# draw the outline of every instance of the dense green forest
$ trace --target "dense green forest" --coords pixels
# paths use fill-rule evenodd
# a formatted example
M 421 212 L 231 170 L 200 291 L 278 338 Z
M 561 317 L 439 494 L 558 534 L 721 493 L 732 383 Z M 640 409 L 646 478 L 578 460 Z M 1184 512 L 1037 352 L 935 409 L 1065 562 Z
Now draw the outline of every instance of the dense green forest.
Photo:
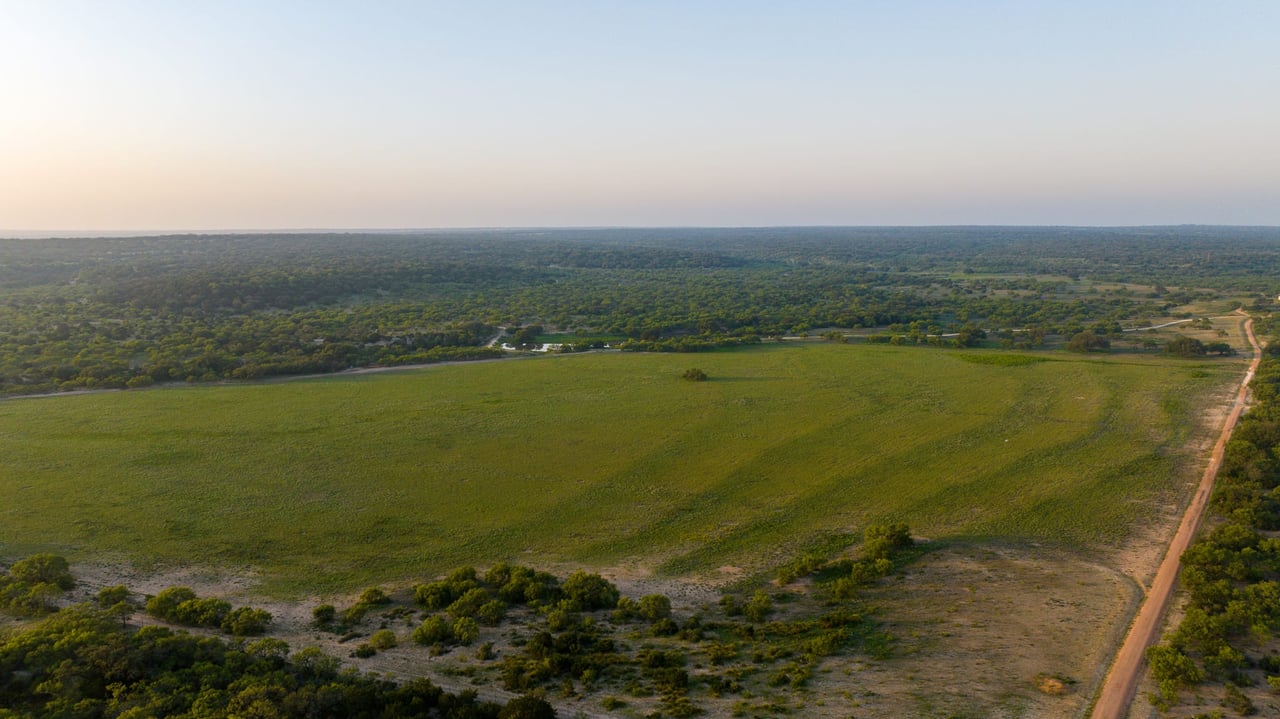
M 0 240 L 0 394 L 143 386 L 157 382 L 235 379 L 501 356 L 488 342 L 533 325 L 583 338 L 610 337 L 622 349 L 691 351 L 820 329 L 890 328 L 918 335 L 1030 328 L 1033 336 L 1105 333 L 1222 293 L 1248 296 L 1266 307 L 1280 277 L 1280 230 L 1272 228 L 840 228 L 443 231 L 411 234 L 307 234 Z

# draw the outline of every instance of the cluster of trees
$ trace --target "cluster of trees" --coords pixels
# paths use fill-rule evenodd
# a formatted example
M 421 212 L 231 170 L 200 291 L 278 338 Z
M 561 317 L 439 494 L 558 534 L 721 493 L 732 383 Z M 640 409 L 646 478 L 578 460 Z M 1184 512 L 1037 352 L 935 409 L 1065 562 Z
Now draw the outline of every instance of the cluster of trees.
M 0 573 L 0 610 L 21 616 L 38 616 L 56 610 L 56 602 L 68 590 L 74 586 L 74 579 L 69 570 L 69 563 L 61 556 L 47 553 L 34 555 L 13 563 L 5 573 Z
M 1261 653 L 1263 645 L 1280 631 L 1280 540 L 1270 536 L 1280 528 L 1280 360 L 1273 355 L 1265 357 L 1251 386 L 1256 403 L 1241 420 L 1227 446 L 1212 501 L 1217 526 L 1194 543 L 1183 553 L 1181 579 L 1188 599 L 1184 619 L 1170 637 L 1147 651 L 1152 673 L 1158 685 L 1157 706 L 1168 708 L 1177 703 L 1181 690 L 1208 680 L 1224 683 L 1223 704 L 1242 714 L 1254 713 L 1252 702 L 1243 690 L 1263 679 L 1275 689 L 1280 690 L 1280 662 Z
M 889 570 L 882 562 L 911 543 L 905 525 L 869 528 L 860 559 L 811 567 L 828 605 L 822 612 L 796 611 L 802 598 L 786 595 L 786 613 L 775 603 L 787 593 L 757 591 L 748 596 L 726 595 L 720 603 L 680 617 L 664 594 L 625 597 L 613 583 L 594 573 L 576 572 L 563 579 L 531 568 L 501 563 L 481 573 L 468 566 L 414 588 L 413 599 L 424 615 L 411 638 L 438 651 L 478 641 L 484 627 L 502 626 L 512 645 L 498 655 L 490 641 L 475 650 L 476 666 L 520 697 L 503 705 L 479 701 L 474 693 L 447 694 L 425 680 L 398 684 L 341 670 L 338 660 L 310 647 L 293 653 L 285 642 L 271 638 L 226 640 L 186 634 L 162 627 L 130 628 L 131 594 L 124 586 L 105 588 L 93 603 L 55 611 L 43 622 L 0 636 L 0 705 L 14 717 L 176 716 L 181 717 L 425 716 L 510 719 L 555 716 L 540 693 L 558 687 L 563 697 L 621 687 L 633 697 L 654 697 L 663 716 L 687 717 L 701 712 L 689 693 L 700 686 L 715 696 L 752 696 L 744 684 L 755 674 L 767 686 L 803 689 L 824 657 L 860 646 L 878 656 L 885 645 L 854 601 L 829 588 L 842 576 L 881 576 Z M 377 611 L 382 625 L 351 653 L 363 658 L 398 645 L 397 632 L 388 625 L 413 613 L 374 586 L 341 613 L 331 604 L 314 608 L 317 626 L 347 630 Z M 187 587 L 171 587 L 146 600 L 146 611 L 169 622 L 237 631 L 226 622 L 239 611 L 222 600 L 199 597 Z M 3 585 L 66 587 L 74 581 L 63 558 L 39 554 L 10 566 Z M 627 702 L 608 695 L 604 707 L 614 710 Z M 641 646 L 624 645 L 618 633 Z
M 1165 349 L 1167 353 L 1186 358 L 1199 357 L 1212 353 L 1222 356 L 1232 356 L 1236 354 L 1235 350 L 1226 342 L 1212 342 L 1206 343 L 1194 338 L 1178 335 L 1166 344 Z
M 271 620 L 271 614 L 264 610 L 247 607 L 233 607 L 229 602 L 216 598 L 201 598 L 189 587 L 169 587 L 146 601 L 145 609 L 148 614 L 168 622 L 187 626 L 217 629 L 235 636 L 249 636 L 263 634 Z
M 323 716 L 384 718 L 438 716 L 447 719 L 513 719 L 555 717 L 555 712 L 544 700 L 534 697 L 515 698 L 505 705 L 478 700 L 474 691 L 450 694 L 424 679 L 399 683 L 340 670 L 339 661 L 312 647 L 290 654 L 287 643 L 269 637 L 245 643 L 179 633 L 163 627 L 126 628 L 113 613 L 84 604 L 61 610 L 34 627 L 0 637 L 0 702 L 5 716 L 18 718 L 162 716 L 194 719 L 223 717 L 304 718 Z
M 220 717 L 307 718 L 321 716 L 384 718 L 435 716 L 445 719 L 555 719 L 554 709 L 540 697 L 522 695 L 504 704 L 480 701 L 472 690 L 453 695 L 422 679 L 398 683 L 341 669 L 340 662 L 312 646 L 291 654 L 286 642 L 268 637 L 250 641 L 192 635 L 157 626 L 131 627 L 120 620 L 132 611 L 126 587 L 105 588 L 94 602 L 58 609 L 43 607 L 46 617 L 37 623 L 0 634 L 0 716 L 22 719 L 166 716 L 190 719 L 215 719 Z M 42 553 L 14 563 L 5 574 L 4 587 L 48 585 L 62 591 L 75 584 L 64 558 Z M 161 603 L 174 617 L 190 611 L 203 616 L 194 603 L 207 602 L 185 592 L 165 590 Z M 27 616 L 26 607 L 4 605 L 1 609 Z
M 701 711 L 689 697 L 693 688 L 706 687 L 715 696 L 744 693 L 743 681 L 761 671 L 768 686 L 801 688 L 809 681 L 821 659 L 861 644 L 879 654 L 885 647 L 863 612 L 854 608 L 852 600 L 828 589 L 839 576 L 851 576 L 864 560 L 817 566 L 828 605 L 822 612 L 780 619 L 773 594 L 761 590 L 745 596 L 726 595 L 714 610 L 710 606 L 684 617 L 676 614 L 670 599 L 662 594 L 626 597 L 611 582 L 596 574 L 578 571 L 563 579 L 531 568 L 500 563 L 482 573 L 471 567 L 459 567 L 442 579 L 415 586 L 413 602 L 426 612 L 411 639 L 440 654 L 461 645 L 479 644 L 473 658 L 482 664 L 494 661 L 495 680 L 512 692 L 558 690 L 562 696 L 573 697 L 611 687 L 623 687 L 634 697 L 656 697 L 663 716 L 691 716 Z M 896 553 L 911 542 L 905 526 L 869 528 L 863 553 L 870 563 Z M 512 644 L 498 656 L 491 641 L 484 641 L 485 627 L 503 627 Z M 642 643 L 638 651 L 619 640 L 619 633 Z M 612 696 L 605 699 L 606 709 L 621 707 L 624 701 Z M 697 673 L 688 669 L 692 656 L 700 658 Z M 384 619 L 400 615 L 396 607 L 383 612 Z M 357 649 L 356 656 L 366 656 L 378 648 Z M 878 577 L 888 571 L 881 562 L 877 567 Z
M 853 599 L 857 594 L 858 588 L 891 574 L 905 552 L 915 545 L 906 523 L 869 525 L 864 531 L 860 548 L 856 557 L 829 563 L 828 556 L 835 550 L 843 549 L 853 539 L 852 535 L 841 534 L 835 535 L 815 549 L 804 553 L 781 567 L 777 577 L 779 584 L 785 585 L 805 576 L 821 574 L 823 585 L 828 587 L 833 602 L 837 603 Z
M 499 352 L 484 345 L 504 328 L 526 324 L 585 330 L 625 338 L 624 350 L 693 351 L 826 327 L 929 326 L 920 336 L 959 332 L 961 345 L 981 340 L 976 328 L 1027 328 L 1068 336 L 1098 324 L 1156 316 L 1204 294 L 1183 288 L 1139 297 L 1125 288 L 1086 293 L 1073 281 L 1043 276 L 1086 273 L 1099 278 L 1264 290 L 1280 269 L 1276 237 L 1256 232 L 1229 245 L 1212 243 L 1219 233 L 1200 230 L 1137 232 L 936 228 L 928 230 L 858 229 L 619 231 L 559 231 L 543 237 L 514 232 L 395 235 L 272 235 L 20 241 L 0 241 L 0 393 L 9 394 L 337 371 L 351 367 L 487 358 Z M 1009 345 L 1018 347 L 1026 338 L 1009 336 Z
M 341 613 L 341 624 L 335 624 L 338 614 L 335 607 L 329 603 L 316 606 L 313 610 L 313 622 L 318 628 L 342 631 L 346 631 L 352 627 L 359 624 L 369 612 L 379 607 L 390 604 L 392 600 L 381 588 L 371 587 L 362 592 L 355 603 Z
M 526 567 L 499 563 L 480 576 L 473 567 L 459 567 L 442 580 L 418 585 L 414 590 L 415 601 L 429 611 L 444 613 L 429 615 L 413 633 L 415 642 L 432 646 L 439 652 L 454 644 L 469 645 L 478 638 L 480 625 L 497 626 L 512 607 L 527 606 L 546 615 L 551 626 L 567 626 L 578 612 L 613 608 L 621 598 L 617 588 L 599 575 L 577 571 L 561 582 L 555 576 Z
M 850 537 L 839 534 L 821 546 L 803 554 L 781 568 L 778 578 L 780 584 L 786 585 L 802 577 L 810 576 L 829 610 L 815 617 L 785 621 L 768 621 L 774 609 L 771 597 L 760 591 L 745 603 L 730 597 L 722 598 L 721 606 L 728 616 L 744 616 L 752 623 L 739 629 L 741 636 L 758 640 L 772 638 L 775 648 L 786 648 L 778 654 L 755 652 L 754 661 L 790 659 L 769 676 L 769 685 L 800 688 L 806 685 L 822 658 L 838 653 L 856 643 L 873 656 L 887 656 L 889 649 L 884 637 L 877 633 L 859 608 L 860 594 L 866 587 L 891 574 L 900 566 L 903 556 L 914 544 L 907 524 L 871 525 L 863 532 L 863 541 L 855 557 L 830 562 L 827 557 L 833 550 L 842 548 Z

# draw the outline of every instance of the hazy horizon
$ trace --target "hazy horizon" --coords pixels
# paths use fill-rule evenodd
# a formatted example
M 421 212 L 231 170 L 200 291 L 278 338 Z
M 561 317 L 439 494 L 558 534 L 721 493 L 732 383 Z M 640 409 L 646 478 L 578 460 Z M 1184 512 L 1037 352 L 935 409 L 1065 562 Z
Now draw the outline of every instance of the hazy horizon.
M 680 231 L 785 230 L 931 230 L 960 229 L 1027 230 L 1065 229 L 1080 230 L 1169 230 L 1203 228 L 1207 229 L 1280 230 L 1280 225 L 1233 225 L 1190 223 L 1172 224 L 1111 225 L 1025 224 L 847 225 L 612 225 L 476 227 L 330 228 L 221 228 L 199 229 L 180 228 L 155 230 L 0 230 L 0 239 L 81 239 L 183 236 L 318 235 L 342 235 L 484 233 L 499 234 L 517 232 L 633 231 L 642 230 Z
M 0 118 L 0 225 L 2 234 L 251 232 L 493 228 L 635 227 L 1280 225 L 1280 57 L 1271 30 L 1280 25 L 1280 4 L 1258 1 L 1211 6 L 1192 2 L 1078 3 L 1056 6 L 995 2 L 644 3 L 639 5 L 482 3 L 230 2 L 198 7 L 145 0 L 1 2 L 0 65 L 8 102 Z

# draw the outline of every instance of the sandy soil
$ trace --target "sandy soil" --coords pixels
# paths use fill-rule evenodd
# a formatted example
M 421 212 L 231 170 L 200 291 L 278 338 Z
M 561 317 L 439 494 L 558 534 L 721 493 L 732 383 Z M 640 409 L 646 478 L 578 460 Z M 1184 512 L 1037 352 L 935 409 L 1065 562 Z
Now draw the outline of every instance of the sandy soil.
M 948 547 L 929 554 L 873 592 L 871 600 L 890 608 L 879 616 L 897 641 L 889 660 L 842 659 L 818 688 L 839 697 L 839 709 L 830 716 L 965 717 L 1078 717 L 1090 700 L 1089 689 L 1101 679 L 1102 667 L 1138 598 L 1136 585 L 1112 569 L 1065 556 L 1048 556 L 1040 547 Z

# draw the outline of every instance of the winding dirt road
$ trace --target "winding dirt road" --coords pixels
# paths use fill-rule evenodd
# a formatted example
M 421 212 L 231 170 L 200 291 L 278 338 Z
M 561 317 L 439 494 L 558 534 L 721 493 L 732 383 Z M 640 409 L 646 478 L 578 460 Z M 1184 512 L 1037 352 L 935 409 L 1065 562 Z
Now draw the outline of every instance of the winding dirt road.
M 1251 317 L 1244 324 L 1245 333 L 1253 348 L 1254 356 L 1212 453 L 1195 495 L 1188 507 L 1160 565 L 1151 586 L 1103 683 L 1091 715 L 1092 719 L 1123 719 L 1128 715 L 1145 667 L 1145 649 L 1157 641 L 1161 621 L 1170 602 L 1179 568 L 1180 557 L 1191 541 L 1200 523 L 1218 471 L 1222 463 L 1225 446 L 1245 406 L 1248 386 L 1261 362 L 1261 347 L 1254 336 Z

